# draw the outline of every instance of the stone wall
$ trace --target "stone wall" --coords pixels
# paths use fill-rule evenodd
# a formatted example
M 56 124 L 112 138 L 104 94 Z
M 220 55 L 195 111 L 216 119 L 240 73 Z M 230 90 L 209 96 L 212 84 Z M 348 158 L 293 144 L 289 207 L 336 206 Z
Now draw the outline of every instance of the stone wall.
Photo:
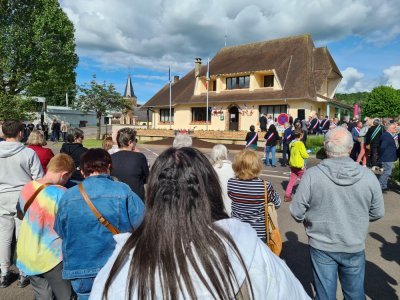
M 209 131 L 201 130 L 197 130 L 191 135 L 194 137 L 204 139 L 219 139 L 240 140 L 244 140 L 246 136 L 247 131 L 219 131 L 207 130 Z M 137 136 L 150 136 L 169 137 L 173 137 L 175 134 L 175 130 L 161 129 L 137 129 Z M 264 132 L 259 132 L 259 139 L 263 139 L 265 134 Z

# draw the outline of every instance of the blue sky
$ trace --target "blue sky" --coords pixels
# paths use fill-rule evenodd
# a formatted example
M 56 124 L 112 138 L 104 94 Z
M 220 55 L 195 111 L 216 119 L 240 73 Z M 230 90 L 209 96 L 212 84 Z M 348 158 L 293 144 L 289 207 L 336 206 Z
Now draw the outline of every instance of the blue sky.
M 128 72 L 132 77 L 133 84 L 139 103 L 144 103 L 156 93 L 168 80 L 168 66 L 172 65 L 172 74 L 182 76 L 192 68 L 195 57 L 212 58 L 220 48 L 224 46 L 224 37 L 226 33 L 228 46 L 309 33 L 317 46 L 327 46 L 344 77 L 338 91 L 345 92 L 370 91 L 373 87 L 384 84 L 400 89 L 400 0 L 292 0 L 288 1 L 256 0 L 243 1 L 235 0 L 205 0 L 201 1 L 187 0 L 117 0 L 113 1 L 101 0 L 61 0 L 60 4 L 75 25 L 77 50 L 80 60 L 77 70 L 78 85 L 90 81 L 94 73 L 98 80 L 114 84 L 119 92 L 123 92 Z

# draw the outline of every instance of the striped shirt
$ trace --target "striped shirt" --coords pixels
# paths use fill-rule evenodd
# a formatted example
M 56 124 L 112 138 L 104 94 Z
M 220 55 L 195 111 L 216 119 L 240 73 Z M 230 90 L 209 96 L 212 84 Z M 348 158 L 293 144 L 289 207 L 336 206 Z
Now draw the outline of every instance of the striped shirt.
M 266 238 L 265 219 L 265 213 L 264 204 L 265 200 L 264 187 L 264 182 L 262 179 L 258 178 L 250 180 L 242 180 L 235 178 L 228 179 L 228 195 L 232 201 L 232 217 L 248 223 L 256 230 L 259 237 L 264 239 Z M 269 182 L 267 182 L 268 202 L 273 202 L 276 207 L 279 207 L 281 203 L 280 197 Z
M 34 200 L 26 213 L 20 227 L 17 245 L 17 260 L 16 264 L 19 270 L 28 275 L 35 275 L 42 274 L 52 269 L 62 261 L 62 255 L 61 246 L 62 240 L 53 229 L 55 217 L 60 199 L 64 193 L 65 188 L 60 186 L 52 185 L 43 189 Z M 42 185 L 36 181 L 31 181 L 24 186 L 21 192 L 18 204 L 22 212 L 26 203 L 34 192 Z

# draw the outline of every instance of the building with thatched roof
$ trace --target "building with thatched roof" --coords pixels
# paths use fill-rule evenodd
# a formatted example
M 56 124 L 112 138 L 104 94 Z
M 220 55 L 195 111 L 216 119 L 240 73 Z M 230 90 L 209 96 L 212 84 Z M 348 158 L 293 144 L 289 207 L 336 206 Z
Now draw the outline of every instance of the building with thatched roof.
M 283 113 L 289 114 L 294 118 L 304 119 L 311 115 L 319 114 L 338 117 L 349 114 L 352 107 L 334 99 L 335 92 L 342 78 L 341 73 L 326 47 L 316 48 L 310 35 L 302 35 L 262 42 L 222 48 L 209 63 L 209 80 L 207 80 L 207 66 L 202 64 L 201 59 L 196 58 L 194 68 L 181 79 L 175 78 L 172 88 L 172 117 L 170 121 L 169 96 L 169 84 L 166 85 L 147 102 L 143 107 L 151 108 L 154 112 L 152 121 L 155 128 L 169 128 L 170 126 L 174 129 L 191 128 L 217 130 L 248 130 L 249 126 L 258 124 L 260 114 L 271 114 L 274 118 Z M 207 96 L 207 86 L 208 90 L 208 109 L 206 108 Z

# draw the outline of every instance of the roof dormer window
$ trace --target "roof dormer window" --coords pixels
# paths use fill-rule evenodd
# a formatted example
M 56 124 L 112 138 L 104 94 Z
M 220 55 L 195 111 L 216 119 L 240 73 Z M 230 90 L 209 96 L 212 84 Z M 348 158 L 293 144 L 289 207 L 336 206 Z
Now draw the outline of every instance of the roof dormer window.
M 265 75 L 264 78 L 264 87 L 274 87 L 274 75 Z
M 242 89 L 249 88 L 250 78 L 250 76 L 240 76 L 236 77 L 230 77 L 226 78 L 226 88 L 227 90 L 238 89 Z

